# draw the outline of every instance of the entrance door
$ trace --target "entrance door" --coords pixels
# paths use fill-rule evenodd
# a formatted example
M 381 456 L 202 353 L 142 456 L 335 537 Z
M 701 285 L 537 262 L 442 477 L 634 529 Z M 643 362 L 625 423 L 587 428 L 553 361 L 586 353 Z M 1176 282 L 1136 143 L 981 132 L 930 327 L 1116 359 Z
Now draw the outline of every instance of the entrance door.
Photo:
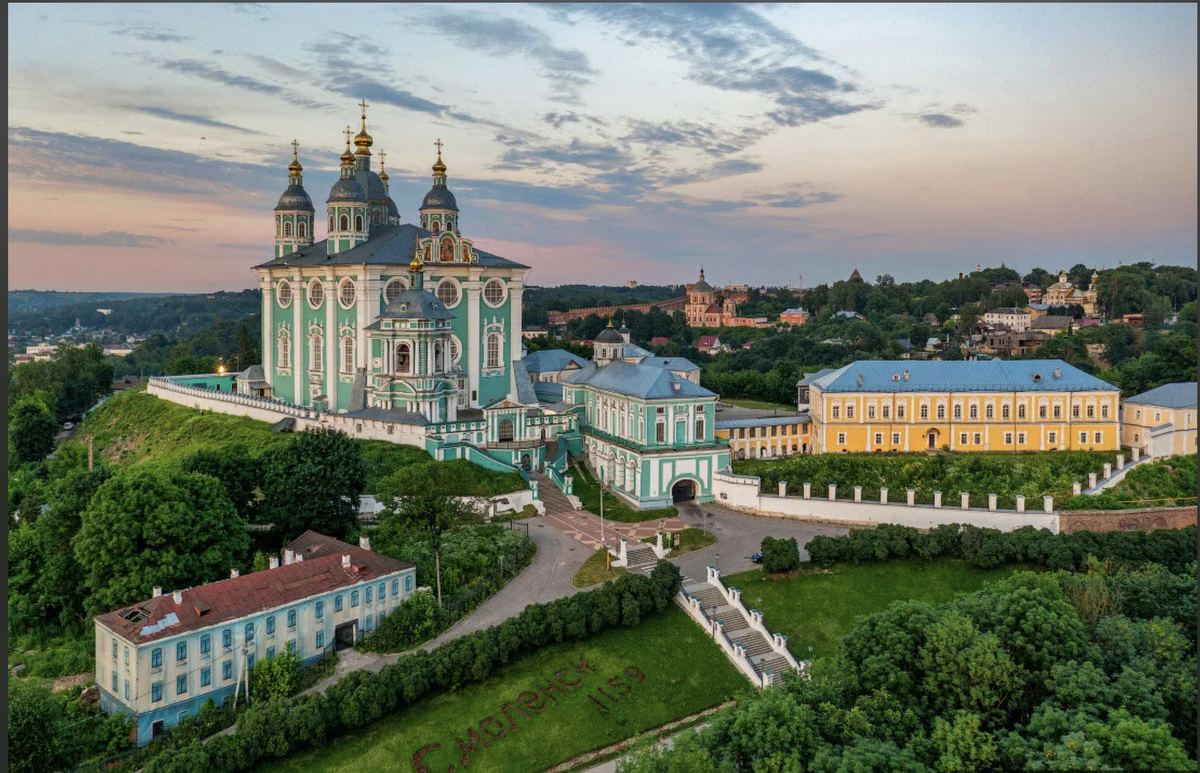
M 510 442 L 514 440 L 514 425 L 512 420 L 506 418 L 501 420 L 498 425 L 498 440 L 501 442 Z
M 164 720 L 157 720 L 152 723 L 151 727 L 152 733 L 152 740 L 160 737 L 164 731 Z
M 677 482 L 673 485 L 671 491 L 672 499 L 675 503 L 694 500 L 696 497 L 696 485 L 694 481 L 685 479 Z
M 531 458 L 529 454 L 522 455 L 521 464 L 522 467 L 525 471 L 529 471 L 531 468 Z
M 927 434 L 927 447 L 932 450 L 937 448 L 938 430 L 929 430 Z
M 357 621 L 351 621 L 336 626 L 334 634 L 335 651 L 339 651 L 353 647 L 356 641 L 357 627 Z

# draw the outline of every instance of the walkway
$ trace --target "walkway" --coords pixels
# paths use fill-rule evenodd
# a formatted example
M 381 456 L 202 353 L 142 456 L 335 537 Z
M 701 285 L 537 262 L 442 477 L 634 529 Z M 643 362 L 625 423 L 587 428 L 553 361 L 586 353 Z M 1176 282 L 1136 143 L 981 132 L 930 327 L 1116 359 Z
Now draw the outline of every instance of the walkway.
M 592 551 L 598 550 L 603 544 L 613 551 L 619 551 L 621 537 L 628 541 L 627 548 L 655 535 L 661 529 L 674 532 L 686 528 L 678 518 L 654 519 L 639 523 L 626 523 L 604 520 L 602 529 L 600 518 L 587 510 L 576 510 L 569 500 L 547 476 L 534 472 L 533 477 L 539 482 L 539 496 L 545 506 L 545 521 L 564 534 L 576 540 Z

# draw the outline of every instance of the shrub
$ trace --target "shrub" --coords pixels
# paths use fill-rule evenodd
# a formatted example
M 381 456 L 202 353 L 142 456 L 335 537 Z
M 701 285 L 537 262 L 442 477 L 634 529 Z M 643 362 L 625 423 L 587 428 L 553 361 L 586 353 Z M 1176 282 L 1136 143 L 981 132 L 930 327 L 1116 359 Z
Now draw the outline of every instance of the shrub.
M 764 571 L 770 573 L 791 571 L 799 567 L 800 562 L 799 546 L 795 537 L 784 540 L 768 536 L 763 539 L 761 548 Z

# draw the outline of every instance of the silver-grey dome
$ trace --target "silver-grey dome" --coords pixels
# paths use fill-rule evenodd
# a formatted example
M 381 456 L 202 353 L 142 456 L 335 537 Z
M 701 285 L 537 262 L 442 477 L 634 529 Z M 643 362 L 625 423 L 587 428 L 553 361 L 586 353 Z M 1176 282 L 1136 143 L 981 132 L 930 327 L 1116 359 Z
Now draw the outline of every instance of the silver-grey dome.
M 431 189 L 425 196 L 420 209 L 443 209 L 458 212 L 455 196 L 445 185 L 435 185 Z
M 360 202 L 365 203 L 367 200 L 366 193 L 361 184 L 353 177 L 342 177 L 332 186 L 327 202 Z
M 610 326 L 605 328 L 597 335 L 596 339 L 594 339 L 595 343 L 616 343 L 623 344 L 624 340 L 620 333 L 614 328 Z
M 390 218 L 400 218 L 401 215 L 395 202 L 389 197 L 387 200 L 387 213 Z
M 302 186 L 289 186 L 281 196 L 278 201 L 275 211 L 294 211 L 298 210 L 302 211 L 313 212 L 314 208 L 310 197 Z
M 367 197 L 372 200 L 380 200 L 388 198 L 388 194 L 387 189 L 379 175 L 370 170 L 356 172 L 356 177 L 365 188 Z

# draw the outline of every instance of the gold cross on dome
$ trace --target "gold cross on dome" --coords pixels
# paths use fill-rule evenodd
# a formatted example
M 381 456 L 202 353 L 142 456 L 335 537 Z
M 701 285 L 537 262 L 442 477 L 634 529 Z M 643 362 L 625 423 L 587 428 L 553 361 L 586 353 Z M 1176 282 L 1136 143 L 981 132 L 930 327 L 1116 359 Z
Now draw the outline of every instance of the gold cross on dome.
M 365 118 L 366 110 L 369 104 L 365 99 L 358 103 L 362 110 L 362 117 Z
M 439 137 L 434 143 L 437 148 L 438 154 L 440 157 L 441 150 L 443 146 L 442 142 Z
M 347 145 L 351 143 L 352 131 L 348 125 L 347 126 L 344 131 L 345 136 Z
M 380 158 L 381 166 L 385 163 L 386 159 L 386 152 L 381 150 L 379 153 Z
M 299 145 L 298 141 L 294 139 L 291 144 L 292 144 L 294 156 L 296 156 L 298 152 L 298 149 Z

